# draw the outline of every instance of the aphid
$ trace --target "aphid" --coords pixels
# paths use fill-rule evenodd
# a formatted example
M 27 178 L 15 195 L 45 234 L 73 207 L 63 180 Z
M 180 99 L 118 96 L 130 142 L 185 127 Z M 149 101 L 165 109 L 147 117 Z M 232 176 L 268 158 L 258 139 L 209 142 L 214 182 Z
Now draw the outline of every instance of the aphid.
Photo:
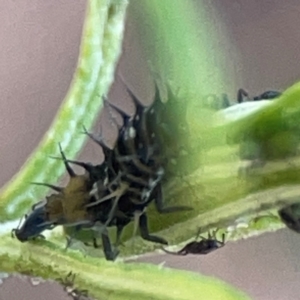
M 237 95 L 236 102 L 239 104 L 248 101 L 273 100 L 281 96 L 282 92 L 272 90 L 266 91 L 259 95 L 255 96 L 251 98 L 246 90 L 245 90 L 241 88 L 237 91 Z M 205 97 L 204 102 L 205 106 L 215 110 L 218 110 L 225 109 L 235 104 L 230 103 L 229 99 L 227 94 L 223 93 L 221 97 L 221 101 L 220 98 L 215 94 L 210 94 Z
M 40 202 L 32 207 L 32 211 L 29 215 L 25 215 L 25 220 L 22 226 L 14 229 L 12 229 L 12 237 L 16 237 L 20 242 L 24 242 L 39 237 L 43 237 L 41 233 L 45 230 L 48 229 L 53 229 L 54 225 L 54 224 L 46 222 L 47 221 L 45 211 L 45 203 Z
M 69 272 L 65 278 L 58 278 L 57 281 L 61 283 L 64 287 L 64 291 L 66 291 L 68 295 L 69 295 L 75 300 L 79 300 L 85 298 L 83 297 L 87 298 L 88 296 L 88 290 L 80 290 L 74 287 L 74 285 L 76 274 L 71 272 Z
M 274 99 L 280 97 L 282 93 L 278 91 L 274 91 L 272 90 L 266 91 L 259 95 L 252 98 L 253 99 L 249 98 L 249 96 L 248 92 L 243 89 L 239 89 L 237 95 L 237 102 L 240 103 L 244 102 L 246 98 L 249 101 L 269 100 Z
M 177 252 L 173 252 L 169 251 L 164 248 L 162 248 L 163 251 L 169 254 L 178 255 L 184 256 L 190 254 L 197 254 L 202 255 L 210 253 L 224 246 L 225 244 L 225 234 L 222 234 L 222 240 L 218 240 L 216 237 L 217 230 L 208 233 L 208 237 L 206 238 L 200 235 L 200 228 L 196 237 L 195 241 L 189 243 L 183 248 Z M 197 240 L 200 236 L 201 239 L 202 240 L 198 241 Z
M 300 203 L 294 203 L 279 210 L 278 213 L 283 223 L 290 229 L 298 233 L 300 233 Z

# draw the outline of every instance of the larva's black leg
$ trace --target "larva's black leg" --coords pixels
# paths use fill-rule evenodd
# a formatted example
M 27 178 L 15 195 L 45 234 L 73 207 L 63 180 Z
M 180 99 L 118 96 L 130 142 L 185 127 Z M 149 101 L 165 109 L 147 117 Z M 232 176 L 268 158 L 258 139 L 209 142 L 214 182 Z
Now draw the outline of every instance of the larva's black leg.
M 150 197 L 149 200 L 153 199 L 154 198 L 156 208 L 159 213 L 169 213 L 183 211 L 189 211 L 193 210 L 193 208 L 188 206 L 176 206 L 164 207 L 162 191 L 161 184 L 157 184 L 157 185 L 152 192 Z
M 160 237 L 154 235 L 150 235 L 149 233 L 148 224 L 148 220 L 146 215 L 145 213 L 139 216 L 139 226 L 141 237 L 145 240 L 157 243 L 168 245 L 168 242 L 164 239 Z
M 119 250 L 117 248 L 113 249 L 108 235 L 104 233 L 102 233 L 101 236 L 102 240 L 102 244 L 105 257 L 108 260 L 114 261 L 117 257 L 119 253 Z
M 249 98 L 249 96 L 248 92 L 243 89 L 239 89 L 237 93 L 237 102 L 240 103 L 244 102 L 244 98 L 247 97 L 245 98 Z
M 76 177 L 76 175 L 72 168 L 71 168 L 63 151 L 60 143 L 58 144 L 59 146 L 60 153 L 62 158 L 67 171 L 70 177 Z
M 51 184 L 46 183 L 32 182 L 30 183 L 36 185 L 44 186 L 48 187 L 60 193 L 63 192 L 63 188 L 61 187 L 56 186 Z

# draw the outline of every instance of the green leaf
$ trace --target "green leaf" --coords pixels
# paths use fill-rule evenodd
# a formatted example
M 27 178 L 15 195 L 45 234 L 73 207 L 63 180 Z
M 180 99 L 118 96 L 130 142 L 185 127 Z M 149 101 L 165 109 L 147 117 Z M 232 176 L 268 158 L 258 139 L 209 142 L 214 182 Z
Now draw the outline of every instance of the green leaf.
M 168 114 L 176 116 L 178 123 L 184 125 L 184 130 L 173 130 L 180 135 L 173 135 L 189 151 L 178 155 L 169 171 L 164 190 L 165 200 L 168 205 L 181 204 L 192 206 L 195 211 L 165 215 L 158 214 L 153 207 L 149 207 L 150 225 L 151 232 L 165 237 L 172 244 L 182 243 L 194 237 L 199 226 L 204 232 L 215 227 L 221 228 L 220 234 L 227 230 L 226 240 L 233 240 L 283 227 L 274 211 L 300 198 L 298 143 L 299 114 L 298 103 L 299 89 L 298 85 L 287 91 L 277 102 L 242 120 L 218 126 L 213 110 L 204 110 L 203 99 L 205 94 L 224 89 L 224 75 L 214 60 L 221 54 L 216 45 L 218 39 L 204 1 L 199 2 L 202 6 L 197 17 L 192 2 L 169 0 L 133 1 L 134 7 L 143 6 L 145 14 L 137 14 L 137 23 L 143 25 L 145 36 L 149 38 L 155 32 L 154 38 L 145 43 L 145 48 L 154 54 L 151 65 L 158 68 L 163 81 L 172 78 L 171 87 L 181 87 L 179 105 L 168 103 Z M 102 259 L 86 257 L 71 251 L 63 252 L 59 246 L 59 239 L 54 237 L 55 245 L 50 242 L 21 244 L 4 236 L 0 242 L 0 262 L 4 271 L 18 270 L 53 278 L 58 274 L 71 271 L 78 273 L 78 287 L 90 289 L 97 297 L 109 297 L 113 299 L 126 299 L 135 297 L 139 299 L 203 299 L 236 299 L 244 299 L 243 295 L 214 280 L 198 275 L 146 265 L 130 265 L 106 262 Z M 88 121 L 85 115 L 73 114 L 71 97 L 72 93 L 87 102 L 76 102 L 77 108 L 94 113 L 97 105 L 102 106 L 98 96 L 106 93 L 111 82 L 113 69 L 120 50 L 120 43 L 126 3 L 121 1 L 90 1 L 90 8 L 85 27 L 84 37 L 82 55 L 73 85 L 57 118 L 57 124 L 70 124 L 70 119 L 78 124 L 84 120 L 86 126 L 91 126 L 93 117 Z M 2 193 L 0 200 L 4 220 L 17 216 L 33 201 L 28 196 L 31 191 L 34 201 L 43 193 L 29 187 L 25 181 L 55 181 L 62 170 L 61 162 L 49 161 L 48 173 L 41 175 L 43 156 L 55 154 L 56 142 L 66 134 L 70 149 L 66 154 L 72 158 L 80 147 L 78 138 L 73 139 L 76 125 L 67 127 L 59 125 L 54 132 L 45 138 L 39 151 L 29 160 L 28 165 Z M 239 172 L 241 163 L 240 150 L 249 146 L 268 163 L 262 168 L 253 169 L 242 176 Z M 138 238 L 134 239 L 134 248 L 130 239 L 133 228 L 129 226 L 125 238 L 126 242 L 122 252 L 124 256 L 152 251 L 161 246 Z M 98 62 L 93 60 L 93 54 L 102 58 Z M 111 45 L 115 45 L 115 52 L 109 51 Z M 183 114 L 180 103 L 187 107 Z M 285 158 L 289 155 L 293 158 L 288 163 Z M 282 136 L 286 141 L 281 144 Z M 96 42 L 91 38 L 96 36 Z

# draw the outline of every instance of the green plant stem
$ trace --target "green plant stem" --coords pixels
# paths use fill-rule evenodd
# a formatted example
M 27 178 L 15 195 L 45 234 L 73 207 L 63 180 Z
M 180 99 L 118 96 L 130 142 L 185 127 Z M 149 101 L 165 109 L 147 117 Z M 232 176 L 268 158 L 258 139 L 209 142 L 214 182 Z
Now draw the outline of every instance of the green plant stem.
M 76 274 L 75 286 L 80 289 L 87 289 L 90 295 L 99 299 L 121 300 L 132 299 L 182 300 L 195 299 L 195 296 L 200 299 L 206 299 L 208 294 L 210 300 L 219 300 L 250 299 L 242 293 L 234 289 L 218 280 L 184 271 L 173 270 L 157 266 L 144 264 L 129 264 L 108 262 L 102 259 L 84 258 L 81 254 L 74 251 L 68 251 L 68 255 L 62 250 L 54 247 L 48 243 L 28 243 L 21 246 L 17 241 L 13 240 L 9 237 L 3 237 L 0 242 L 0 259 L 1 271 L 9 272 L 16 271 L 28 273 L 45 278 L 50 278 L 54 279 L 58 277 L 64 278 L 71 271 Z
M 83 125 L 89 129 L 93 124 L 102 106 L 102 96 L 106 95 L 113 81 L 115 66 L 120 54 L 124 28 L 125 14 L 128 0 L 89 0 L 87 5 L 86 16 L 82 38 L 80 55 L 73 81 L 50 128 L 36 149 L 17 174 L 2 188 L 0 196 L 0 222 L 14 219 L 25 213 L 31 205 L 41 199 L 46 193 L 48 189 L 30 185 L 30 182 L 45 182 L 54 183 L 65 171 L 63 164 L 58 160 L 51 159 L 47 156 L 58 154 L 58 142 L 62 143 L 63 148 L 70 159 L 75 157 L 85 142 L 87 136 L 80 134 Z M 47 160 L 47 168 L 44 167 Z

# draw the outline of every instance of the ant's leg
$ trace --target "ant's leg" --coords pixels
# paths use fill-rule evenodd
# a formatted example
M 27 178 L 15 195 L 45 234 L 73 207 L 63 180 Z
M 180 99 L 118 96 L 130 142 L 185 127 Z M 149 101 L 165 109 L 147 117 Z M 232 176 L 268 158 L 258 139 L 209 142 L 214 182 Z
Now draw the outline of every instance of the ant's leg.
M 151 235 L 149 234 L 148 221 L 146 214 L 145 213 L 139 216 L 139 225 L 141 236 L 145 240 L 157 243 L 168 245 L 168 242 L 164 239 L 160 237 L 153 235 Z

